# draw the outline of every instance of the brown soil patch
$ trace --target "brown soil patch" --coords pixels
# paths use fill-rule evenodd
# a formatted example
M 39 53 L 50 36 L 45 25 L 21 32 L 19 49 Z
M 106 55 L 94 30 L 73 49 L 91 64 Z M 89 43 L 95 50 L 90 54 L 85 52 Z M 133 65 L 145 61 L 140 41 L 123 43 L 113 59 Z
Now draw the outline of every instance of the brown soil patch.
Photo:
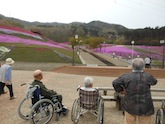
M 74 74 L 79 75 L 83 75 L 100 76 L 113 77 L 117 77 L 125 73 L 131 72 L 131 68 L 129 67 L 117 67 L 113 66 L 109 67 L 111 66 L 103 67 L 95 67 L 79 66 L 66 66 L 62 67 L 52 70 L 58 73 Z M 145 71 L 150 73 L 157 78 L 165 78 L 165 70 L 163 69 L 145 69 Z

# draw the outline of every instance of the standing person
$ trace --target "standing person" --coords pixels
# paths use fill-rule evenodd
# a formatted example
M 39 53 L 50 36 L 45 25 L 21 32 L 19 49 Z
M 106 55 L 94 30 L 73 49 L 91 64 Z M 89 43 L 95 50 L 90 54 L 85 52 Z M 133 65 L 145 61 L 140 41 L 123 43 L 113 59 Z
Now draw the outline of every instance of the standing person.
M 146 57 L 144 61 L 145 61 L 145 68 L 151 68 L 151 58 L 150 57 Z
M 152 76 L 152 75 L 148 73 L 143 71 L 144 69 L 144 62 L 142 58 L 137 58 L 133 60 L 132 65 L 132 72 L 124 74 L 118 78 L 113 81 L 113 85 L 114 89 L 118 92 L 124 91 L 125 93 L 124 107 L 125 111 L 125 124 L 136 124 L 136 120 L 140 121 L 139 122 L 139 124 L 151 124 L 151 115 L 155 114 L 154 113 L 154 109 L 153 102 L 151 96 L 150 87 L 151 85 L 155 85 L 157 83 L 157 79 Z
M 2 82 L 0 82 L 0 96 L 2 94 L 6 94 L 8 92 L 4 91 L 4 88 L 2 88 L 3 86 Z M 2 61 L 0 66 L 1 68 L 3 64 Z
M 16 98 L 14 95 L 13 91 L 12 80 L 12 69 L 11 65 L 14 64 L 15 61 L 11 58 L 7 58 L 5 64 L 2 65 L 0 69 L 0 80 L 1 88 L 0 86 L 1 89 L 0 90 L 1 94 L 5 93 L 4 90 L 5 85 L 9 90 L 10 96 L 10 100 L 12 100 Z

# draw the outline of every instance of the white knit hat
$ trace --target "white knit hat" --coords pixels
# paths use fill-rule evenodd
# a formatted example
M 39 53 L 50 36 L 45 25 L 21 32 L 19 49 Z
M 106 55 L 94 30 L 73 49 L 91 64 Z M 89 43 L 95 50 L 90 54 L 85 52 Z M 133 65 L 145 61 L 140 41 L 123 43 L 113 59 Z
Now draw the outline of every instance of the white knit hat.
M 11 58 L 7 58 L 6 60 L 6 64 L 11 64 L 9 65 L 14 64 L 15 61 Z

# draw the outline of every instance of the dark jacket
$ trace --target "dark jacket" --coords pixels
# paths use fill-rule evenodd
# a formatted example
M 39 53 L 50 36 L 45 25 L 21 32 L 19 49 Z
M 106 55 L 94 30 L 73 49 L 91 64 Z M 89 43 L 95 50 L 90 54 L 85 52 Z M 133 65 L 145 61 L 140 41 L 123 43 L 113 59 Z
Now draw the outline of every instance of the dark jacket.
M 151 96 L 150 87 L 151 85 L 155 85 L 157 82 L 156 78 L 154 78 L 151 74 L 144 72 L 133 72 L 125 74 L 118 78 L 113 81 L 113 86 L 116 91 L 119 92 L 123 91 L 123 87 L 124 88 L 126 92 L 124 104 L 124 110 L 133 115 L 137 115 L 139 116 L 146 115 L 146 116 L 154 114 L 154 109 L 153 102 Z
M 32 85 L 39 85 L 40 87 L 40 89 L 41 95 L 45 97 L 46 98 L 51 99 L 51 95 L 52 96 L 57 94 L 56 91 L 50 90 L 46 88 L 44 84 L 40 81 L 36 80 L 35 79 L 32 83 Z

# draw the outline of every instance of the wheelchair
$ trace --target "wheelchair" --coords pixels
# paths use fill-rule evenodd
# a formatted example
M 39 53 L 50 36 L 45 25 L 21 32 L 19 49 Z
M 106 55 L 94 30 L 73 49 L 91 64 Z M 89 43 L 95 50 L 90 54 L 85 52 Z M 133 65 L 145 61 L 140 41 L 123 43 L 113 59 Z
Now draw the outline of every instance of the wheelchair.
M 162 102 L 161 108 L 157 110 L 156 117 L 156 124 L 165 124 L 165 100 L 163 101 Z
M 88 91 L 84 90 L 80 87 L 78 88 L 79 94 L 79 98 L 75 99 L 72 107 L 71 115 L 71 119 L 74 124 L 77 124 L 79 121 L 80 116 L 88 112 L 89 112 L 94 115 L 97 119 L 97 123 L 102 124 L 104 123 L 104 102 L 100 95 L 99 96 L 99 91 L 100 90 L 96 89 L 93 91 Z
M 37 85 L 34 86 L 30 85 L 29 85 L 26 93 L 26 97 L 22 100 L 18 108 L 18 114 L 22 119 L 29 120 L 31 124 L 47 124 L 52 118 L 55 112 L 55 120 L 58 121 L 59 119 L 60 114 L 66 115 L 67 113 L 68 115 L 68 110 L 64 108 L 63 107 L 59 101 L 58 102 L 57 96 L 52 96 L 52 98 L 51 100 L 43 97 L 40 93 L 40 87 Z

